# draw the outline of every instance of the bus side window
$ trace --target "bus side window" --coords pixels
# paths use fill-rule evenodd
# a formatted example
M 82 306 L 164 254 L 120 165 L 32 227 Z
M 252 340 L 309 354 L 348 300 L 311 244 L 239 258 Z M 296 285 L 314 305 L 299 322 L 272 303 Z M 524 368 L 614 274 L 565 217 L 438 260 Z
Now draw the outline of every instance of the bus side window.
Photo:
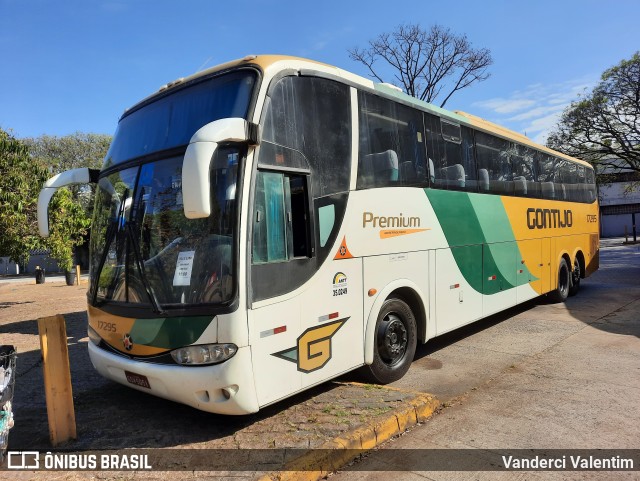
M 513 170 L 515 194 L 519 196 L 535 197 L 539 197 L 539 184 L 536 180 L 536 174 L 535 152 L 529 148 L 519 145 L 515 145 L 515 150 L 511 158 Z
M 480 180 L 480 191 L 498 194 L 505 194 L 509 195 L 514 193 L 514 188 L 513 175 L 510 156 L 514 153 L 514 148 L 507 141 L 476 130 L 475 134 L 478 168 Z
M 428 173 L 430 185 L 436 188 L 446 188 L 448 179 L 446 173 L 447 161 L 445 150 L 445 142 L 441 133 L 440 119 L 433 115 L 424 113 L 425 127 L 428 157 Z
M 283 261 L 287 259 L 287 246 L 285 226 L 285 206 L 284 175 L 280 173 L 266 172 L 259 171 L 256 180 L 256 186 L 254 212 L 253 239 L 253 264 Z
M 540 197 L 546 199 L 555 199 L 555 189 L 553 181 L 555 173 L 555 165 L 554 158 L 545 154 L 537 153 L 537 166 L 538 181 L 540 184 Z
M 557 200 L 569 200 L 569 184 L 571 184 L 571 179 L 570 164 L 568 161 L 555 158 L 556 168 L 554 178 L 554 187 Z
M 595 172 L 592 168 L 586 167 L 586 189 L 587 189 L 585 197 L 586 202 L 590 203 L 595 202 L 596 198 Z
M 477 169 L 473 131 L 467 127 L 462 127 L 462 141 L 461 145 L 462 151 L 462 163 L 465 173 L 465 190 L 474 192 L 478 192 L 478 186 Z
M 458 190 L 459 189 L 465 189 L 466 185 L 466 171 L 463 165 L 462 160 L 461 145 L 462 141 L 461 136 L 461 125 L 441 119 L 440 124 L 441 134 L 444 141 L 442 145 L 444 148 L 444 156 L 442 160 L 441 174 L 436 176 L 442 178 L 447 188 Z
M 308 204 L 307 176 L 264 171 L 258 171 L 255 194 L 253 236 L 253 264 L 280 262 L 299 257 L 310 257 L 311 253 Z
M 417 110 L 359 90 L 358 94 L 359 112 L 359 129 L 360 141 L 357 189 L 391 186 L 426 185 L 425 172 L 425 152 L 422 113 Z

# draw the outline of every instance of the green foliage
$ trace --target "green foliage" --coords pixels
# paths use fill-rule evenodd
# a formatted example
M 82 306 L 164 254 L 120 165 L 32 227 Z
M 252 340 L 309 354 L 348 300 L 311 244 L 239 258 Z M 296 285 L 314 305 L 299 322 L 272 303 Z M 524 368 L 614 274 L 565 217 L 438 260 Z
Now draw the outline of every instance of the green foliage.
M 73 193 L 67 189 L 60 189 L 53 198 L 49 207 L 50 238 L 44 239 L 39 238 L 37 226 L 37 199 L 43 184 L 52 174 L 79 167 L 99 168 L 108 149 L 112 137 L 105 135 L 77 133 L 63 137 L 45 136 L 20 140 L 15 138 L 11 133 L 0 129 L 0 255 L 5 255 L 17 262 L 27 263 L 29 252 L 34 249 L 47 248 L 62 269 L 70 270 L 73 264 L 73 248 L 81 244 L 88 231 L 92 206 L 91 190 L 75 188 Z
M 617 65 L 605 71 L 602 75 L 601 80 L 590 93 L 574 102 L 565 110 L 557 126 L 548 139 L 547 143 L 549 147 L 575 157 L 591 162 L 601 172 L 605 169 L 609 174 L 626 170 L 640 172 L 640 52 L 636 52 L 629 60 L 624 60 Z
M 61 188 L 56 192 L 51 201 L 49 209 L 49 216 L 50 236 L 43 241 L 49 250 L 51 257 L 57 261 L 60 268 L 65 271 L 70 271 L 73 265 L 73 248 L 83 243 L 91 222 L 81 205 L 74 199 L 71 192 L 65 188 Z
M 30 155 L 44 165 L 48 166 L 52 174 L 58 173 L 72 169 L 85 167 L 99 169 L 102 165 L 112 139 L 111 135 L 76 132 L 76 133 L 60 137 L 56 136 L 43 135 L 39 137 L 24 139 L 24 143 L 28 146 Z M 94 186 L 72 186 L 71 190 L 75 198 L 82 206 L 88 217 L 92 217 L 94 198 Z
M 42 243 L 37 230 L 37 198 L 42 185 L 46 180 L 49 174 L 44 164 L 30 157 L 27 146 L 8 132 L 0 129 L 0 255 L 9 256 L 13 261 L 24 263 L 28 261 L 30 250 L 42 247 Z
M 60 137 L 56 136 L 43 135 L 35 138 L 27 138 L 23 140 L 27 146 L 31 155 L 53 169 L 53 174 L 76 168 L 85 167 L 99 169 L 108 150 L 112 137 L 108 135 L 76 132 L 76 133 Z

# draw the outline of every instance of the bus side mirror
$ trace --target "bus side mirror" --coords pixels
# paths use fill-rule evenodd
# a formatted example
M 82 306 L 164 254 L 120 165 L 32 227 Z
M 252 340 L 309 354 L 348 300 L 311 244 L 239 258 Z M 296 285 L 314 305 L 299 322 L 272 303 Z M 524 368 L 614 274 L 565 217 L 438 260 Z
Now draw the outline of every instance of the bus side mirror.
M 38 197 L 37 214 L 39 232 L 42 237 L 48 237 L 49 233 L 48 214 L 48 207 L 51 199 L 57 190 L 61 187 L 73 184 L 78 184 L 97 183 L 98 179 L 99 169 L 79 168 L 66 171 L 58 174 L 46 181 Z
M 214 121 L 200 128 L 192 137 L 185 153 L 182 170 L 182 191 L 184 214 L 188 219 L 206 218 L 211 214 L 210 195 L 210 168 L 213 157 L 219 144 L 223 142 L 246 142 L 256 146 L 258 142 L 258 132 L 257 125 L 240 118 L 228 118 Z

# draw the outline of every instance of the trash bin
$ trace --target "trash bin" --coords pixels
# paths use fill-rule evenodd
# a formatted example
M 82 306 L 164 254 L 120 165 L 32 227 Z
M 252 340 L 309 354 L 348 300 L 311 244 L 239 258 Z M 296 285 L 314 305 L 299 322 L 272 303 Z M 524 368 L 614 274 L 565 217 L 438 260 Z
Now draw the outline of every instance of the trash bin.
M 75 285 L 76 281 L 76 272 L 74 271 L 65 271 L 65 278 L 66 284 L 67 286 L 71 286 Z
M 0 347 L 0 463 L 3 463 L 7 451 L 9 431 L 14 425 L 13 415 L 11 403 L 12 402 L 16 375 L 16 360 L 17 356 L 14 346 L 4 345 Z
M 45 269 L 41 268 L 40 266 L 36 266 L 35 270 L 35 274 L 36 284 L 43 284 L 45 281 Z

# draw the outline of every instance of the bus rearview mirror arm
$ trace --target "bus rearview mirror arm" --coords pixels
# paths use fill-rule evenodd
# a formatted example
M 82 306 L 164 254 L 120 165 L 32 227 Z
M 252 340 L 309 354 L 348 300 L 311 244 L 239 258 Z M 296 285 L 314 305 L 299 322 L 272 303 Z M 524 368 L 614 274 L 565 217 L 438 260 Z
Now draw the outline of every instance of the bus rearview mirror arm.
M 259 142 L 258 126 L 241 118 L 228 118 L 214 121 L 200 128 L 192 137 L 185 153 L 182 170 L 182 190 L 184 214 L 189 219 L 207 218 L 211 214 L 210 193 L 210 169 L 212 160 L 219 144 L 225 142 L 245 142 L 256 146 Z
M 98 183 L 99 169 L 79 168 L 69 170 L 56 175 L 46 181 L 38 197 L 37 214 L 39 233 L 42 237 L 49 237 L 48 211 L 48 207 L 52 197 L 59 188 L 65 186 L 75 184 Z

